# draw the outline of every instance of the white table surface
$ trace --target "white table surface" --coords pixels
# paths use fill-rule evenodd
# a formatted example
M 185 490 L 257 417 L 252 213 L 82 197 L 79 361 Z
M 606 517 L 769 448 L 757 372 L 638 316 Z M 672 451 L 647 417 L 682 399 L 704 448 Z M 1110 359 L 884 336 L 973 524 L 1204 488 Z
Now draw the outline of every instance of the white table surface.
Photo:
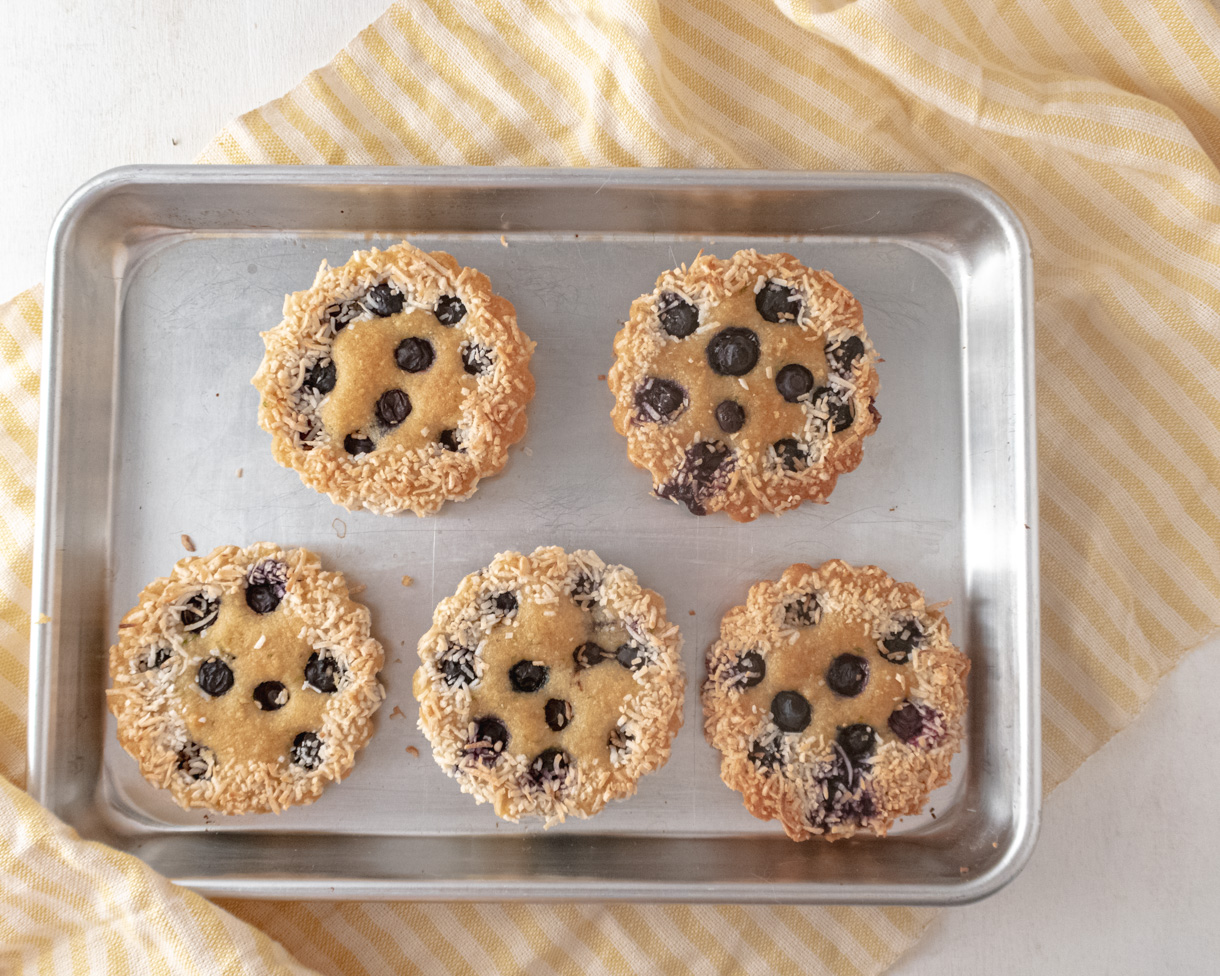
M 1220 755 L 1211 738 L 1220 730 L 1215 688 L 1220 686 L 1220 640 L 1211 640 L 1165 681 L 1145 713 L 1089 762 L 1046 803 L 1041 840 L 1028 868 L 1009 888 L 979 905 L 942 912 L 921 944 L 891 972 L 899 974 L 1003 974 L 1220 973 L 1220 817 Z M 61 202 L 85 179 L 112 166 L 144 162 L 189 162 L 230 118 L 283 93 L 380 13 L 386 0 L 45 0 L 35 3 L 8 0 L 0 5 L 5 53 L 0 59 L 0 99 L 4 150 L 0 158 L 0 301 L 42 279 L 48 227 Z

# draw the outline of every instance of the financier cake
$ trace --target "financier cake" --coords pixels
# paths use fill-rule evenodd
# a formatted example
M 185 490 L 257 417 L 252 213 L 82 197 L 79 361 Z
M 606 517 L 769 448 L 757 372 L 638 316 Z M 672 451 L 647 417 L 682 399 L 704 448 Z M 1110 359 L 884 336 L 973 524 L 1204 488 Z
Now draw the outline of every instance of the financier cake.
M 747 810 L 759 819 L 778 819 L 789 837 L 798 841 L 818 835 L 832 841 L 864 830 L 884 836 L 896 817 L 919 813 L 929 793 L 950 780 L 950 762 L 962 742 L 969 660 L 951 643 L 948 623 L 939 609 L 927 606 L 920 591 L 910 583 L 899 583 L 875 566 L 856 568 L 836 559 L 815 569 L 801 563 L 789 567 L 778 581 L 761 581 L 751 588 L 746 606 L 733 607 L 722 619 L 720 638 L 710 647 L 703 696 L 706 738 L 720 751 L 723 782 L 742 793 Z
M 445 501 L 470 498 L 481 478 L 498 473 L 506 463 L 508 448 L 526 434 L 526 407 L 535 392 L 529 362 L 535 345 L 518 329 L 513 304 L 493 292 L 488 278 L 442 252 L 427 253 L 405 242 L 386 249 L 357 252 L 338 269 L 323 263 L 311 288 L 286 297 L 281 325 L 263 334 L 267 352 L 253 382 L 261 394 L 258 423 L 273 436 L 272 450 L 277 462 L 298 472 L 304 483 L 348 508 L 391 514 L 410 510 L 421 516 L 437 511 Z
M 119 640 L 108 652 L 112 687 L 107 692 L 108 707 L 117 719 L 119 740 L 151 784 L 166 789 L 183 808 L 202 807 L 231 814 L 273 811 L 315 800 L 328 782 L 345 778 L 372 732 L 371 717 L 384 697 L 378 677 L 383 661 L 382 646 L 370 636 L 370 612 L 350 598 L 343 574 L 323 571 L 316 556 L 302 548 L 285 550 L 266 541 L 243 549 L 231 545 L 176 563 L 171 575 L 151 582 L 119 625 Z
M 856 469 L 862 458 L 863 439 L 874 432 L 881 418 L 873 403 L 878 389 L 877 356 L 865 331 L 860 303 L 829 272 L 809 270 L 790 254 L 764 255 L 745 249 L 724 260 L 708 255 L 659 276 L 654 289 L 636 300 L 614 344 L 616 360 L 607 377 L 616 402 L 611 415 L 617 430 L 627 438 L 629 460 L 652 473 L 654 494 L 684 505 L 697 516 L 722 510 L 737 521 L 751 521 L 764 512 L 782 513 L 806 500 L 825 503 L 841 474 Z
M 436 606 L 432 628 L 421 638 L 413 691 L 420 704 L 419 726 L 430 741 L 437 763 L 479 802 L 491 802 L 498 816 L 513 822 L 526 815 L 542 817 L 549 826 L 570 816 L 585 818 L 597 813 L 609 801 L 634 794 L 640 777 L 661 767 L 668 760 L 672 740 L 681 725 L 684 684 L 678 627 L 667 620 L 663 598 L 640 585 L 634 573 L 621 565 L 607 565 L 591 551 L 548 547 L 526 556 L 512 551 L 498 554 L 488 567 L 464 578 L 455 594 Z

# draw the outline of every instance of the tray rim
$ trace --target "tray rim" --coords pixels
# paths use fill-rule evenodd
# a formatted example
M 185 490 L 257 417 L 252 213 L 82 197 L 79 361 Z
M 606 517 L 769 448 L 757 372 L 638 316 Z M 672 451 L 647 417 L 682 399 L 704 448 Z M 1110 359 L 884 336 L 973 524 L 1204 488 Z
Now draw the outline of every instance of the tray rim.
M 1021 333 L 1021 405 L 1014 434 L 1017 505 L 1027 524 L 1020 579 L 1027 603 L 1025 614 L 1016 614 L 1016 653 L 1019 657 L 1016 724 L 1025 733 L 1020 739 L 1026 764 L 1019 766 L 1011 842 L 988 870 L 949 884 L 880 883 L 864 888 L 838 886 L 846 897 L 804 890 L 837 887 L 814 881 L 784 884 L 724 882 L 698 885 L 664 881 L 621 882 L 562 879 L 552 895 L 537 891 L 538 880 L 489 883 L 486 898 L 471 898 L 468 880 L 423 881 L 294 876 L 177 876 L 173 880 L 208 896 L 345 900 L 438 899 L 620 902 L 658 901 L 796 904 L 868 904 L 955 905 L 979 901 L 1008 885 L 1027 864 L 1037 841 L 1041 818 L 1041 747 L 1040 616 L 1032 259 L 1029 238 L 1018 216 L 996 191 L 983 182 L 963 174 L 902 172 L 427 166 L 408 167 L 143 165 L 112 168 L 90 179 L 69 196 L 53 222 L 49 239 L 43 324 L 32 584 L 27 730 L 27 790 L 43 804 L 51 788 L 48 746 L 53 648 L 47 625 L 37 622 L 49 611 L 56 557 L 50 548 L 56 484 L 57 402 L 62 278 L 58 268 L 73 228 L 93 204 L 120 188 L 162 184 L 305 186 L 364 186 L 530 187 L 560 181 L 573 188 L 615 184 L 638 190 L 654 185 L 803 191 L 887 187 L 949 189 L 985 208 L 1009 237 L 1016 268 L 1012 313 Z

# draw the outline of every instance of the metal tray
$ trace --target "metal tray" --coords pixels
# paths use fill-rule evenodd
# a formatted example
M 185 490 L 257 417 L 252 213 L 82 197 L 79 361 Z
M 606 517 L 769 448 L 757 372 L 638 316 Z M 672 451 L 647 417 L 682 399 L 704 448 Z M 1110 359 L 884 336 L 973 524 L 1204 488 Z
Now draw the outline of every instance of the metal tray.
M 171 878 L 211 895 L 262 897 L 905 903 L 967 902 L 995 891 L 1018 873 L 1035 843 L 1040 798 L 1030 266 L 1027 241 L 1015 216 L 987 187 L 958 176 L 690 171 L 137 167 L 101 174 L 66 203 L 52 234 L 47 305 L 33 614 L 51 618 L 31 638 L 30 791 L 83 835 L 134 853 Z M 366 587 L 377 635 L 387 647 L 387 702 L 353 774 L 314 805 L 275 816 L 232 818 L 180 810 L 140 778 L 104 710 L 105 650 L 142 586 L 182 556 L 181 532 L 200 548 L 266 539 L 307 547 Z M 718 777 L 717 756 L 702 738 L 697 690 L 720 617 L 756 579 L 833 557 L 878 564 L 950 605 L 953 632 L 973 659 L 968 745 L 927 815 L 905 821 L 889 839 L 797 844 L 750 816 Z M 689 685 L 684 727 L 667 767 L 643 780 L 638 795 L 590 819 L 550 829 L 501 823 L 444 777 L 415 727 L 414 648 L 436 602 L 498 551 L 546 544 L 593 548 L 663 594 L 685 637 Z M 486 271 L 538 345 L 529 433 L 503 475 L 433 518 L 386 518 L 339 509 L 273 462 L 249 380 L 263 354 L 259 331 L 278 323 L 284 293 L 308 285 L 321 258 L 340 264 L 354 249 L 406 237 Z M 885 359 L 878 405 L 885 417 L 858 470 L 842 479 L 830 502 L 743 526 L 717 516 L 700 519 L 648 495 L 648 475 L 631 467 L 609 419 L 611 339 L 630 304 L 663 270 L 706 250 L 725 255 L 743 246 L 792 252 L 809 265 L 829 268 L 862 300 L 869 332 Z

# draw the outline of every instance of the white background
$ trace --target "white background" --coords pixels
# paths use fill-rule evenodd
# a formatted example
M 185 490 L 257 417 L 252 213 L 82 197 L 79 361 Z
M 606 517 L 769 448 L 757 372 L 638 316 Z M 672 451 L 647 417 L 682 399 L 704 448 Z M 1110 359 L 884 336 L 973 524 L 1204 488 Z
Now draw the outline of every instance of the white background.
M 190 162 L 230 118 L 281 94 L 334 54 L 383 9 L 384 0 L 127 0 L 0 0 L 0 301 L 42 279 L 48 226 L 60 204 L 84 179 L 113 166 L 143 162 Z M 1219 729 L 1220 641 L 1212 640 L 1167 679 L 1144 714 L 1081 769 L 1046 805 L 1041 841 L 1029 867 L 1007 890 L 976 906 L 943 912 L 919 946 L 892 971 L 899 974 L 1003 974 L 1220 973 L 1220 752 L 1214 746 Z

